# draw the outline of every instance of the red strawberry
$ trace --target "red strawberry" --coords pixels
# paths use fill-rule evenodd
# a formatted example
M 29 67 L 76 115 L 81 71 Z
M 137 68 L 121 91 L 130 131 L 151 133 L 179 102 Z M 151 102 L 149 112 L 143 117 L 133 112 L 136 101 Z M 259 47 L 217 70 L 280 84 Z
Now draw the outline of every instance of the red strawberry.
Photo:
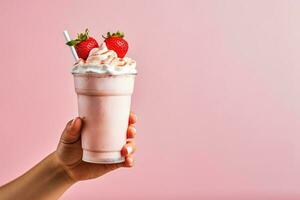
M 119 58 L 123 58 L 126 54 L 128 50 L 128 45 L 127 41 L 123 39 L 124 35 L 124 33 L 122 32 L 117 31 L 117 32 L 112 34 L 109 32 L 107 33 L 107 37 L 103 37 L 105 38 L 104 42 L 105 42 L 108 49 L 116 52 Z
M 94 48 L 100 47 L 99 46 L 97 42 L 94 38 L 89 36 L 88 33 L 88 29 L 86 29 L 84 33 L 82 33 L 78 34 L 77 39 L 67 42 L 67 45 L 71 46 L 75 46 L 76 51 L 78 55 L 78 57 L 83 59 L 86 60 L 88 56 L 90 51 Z

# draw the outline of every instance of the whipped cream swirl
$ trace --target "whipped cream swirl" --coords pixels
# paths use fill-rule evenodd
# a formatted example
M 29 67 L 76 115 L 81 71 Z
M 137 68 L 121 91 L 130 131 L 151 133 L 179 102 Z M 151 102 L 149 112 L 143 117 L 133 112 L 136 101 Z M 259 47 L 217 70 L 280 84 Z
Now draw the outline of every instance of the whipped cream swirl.
M 94 73 L 103 74 L 118 75 L 133 74 L 137 74 L 136 65 L 136 61 L 130 58 L 126 57 L 122 58 L 118 58 L 116 52 L 107 48 L 105 42 L 103 42 L 100 46 L 99 48 L 95 48 L 91 50 L 88 57 L 86 61 L 85 61 L 81 59 L 75 63 L 73 70 L 72 68 L 72 73 L 74 74 L 85 73 Z

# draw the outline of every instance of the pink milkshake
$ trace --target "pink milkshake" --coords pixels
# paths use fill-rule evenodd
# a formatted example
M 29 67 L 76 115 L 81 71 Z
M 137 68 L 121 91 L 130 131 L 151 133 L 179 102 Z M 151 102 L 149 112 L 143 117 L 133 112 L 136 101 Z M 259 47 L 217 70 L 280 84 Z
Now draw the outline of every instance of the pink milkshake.
M 100 46 L 93 41 L 94 48 L 91 48 L 86 55 L 80 57 L 80 49 L 75 47 L 79 57 L 80 58 L 72 70 L 74 77 L 75 90 L 78 97 L 78 110 L 79 116 L 83 119 L 84 123 L 82 134 L 83 161 L 94 163 L 117 163 L 124 162 L 125 158 L 121 154 L 121 149 L 126 143 L 126 139 L 129 116 L 130 112 L 131 96 L 133 92 L 135 75 L 137 74 L 136 69 L 136 62 L 130 58 L 124 57 L 128 49 L 128 45 L 119 31 L 115 36 L 108 34 L 108 36 Z M 120 49 L 111 43 L 121 39 L 126 42 L 127 48 L 124 55 L 124 46 Z M 84 41 L 88 41 L 90 37 L 86 37 Z M 87 59 L 81 59 L 87 55 Z M 118 42 L 118 45 L 125 45 Z

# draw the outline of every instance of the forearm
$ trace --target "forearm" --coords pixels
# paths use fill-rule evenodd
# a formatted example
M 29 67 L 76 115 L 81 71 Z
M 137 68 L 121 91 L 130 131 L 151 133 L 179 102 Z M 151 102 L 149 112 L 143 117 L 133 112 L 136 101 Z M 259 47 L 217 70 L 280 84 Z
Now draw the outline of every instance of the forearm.
M 17 199 L 32 200 L 49 200 L 58 199 L 74 182 L 68 175 L 64 169 L 59 163 L 54 153 L 52 153 L 30 170 L 20 177 L 9 183 L 1 187 L 0 188 L 0 193 L 1 199 L 6 200 L 13 200 Z

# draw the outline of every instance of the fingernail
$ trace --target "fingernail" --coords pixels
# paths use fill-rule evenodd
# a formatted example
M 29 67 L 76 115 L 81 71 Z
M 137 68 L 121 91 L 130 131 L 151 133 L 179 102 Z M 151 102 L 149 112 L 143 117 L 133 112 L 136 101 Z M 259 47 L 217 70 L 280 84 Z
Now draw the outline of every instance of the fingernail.
M 133 158 L 129 157 L 131 158 L 127 158 L 128 160 L 129 165 L 132 166 L 134 162 Z
M 138 120 L 137 117 L 136 113 L 134 116 L 136 122 Z
M 76 119 L 77 118 L 74 118 L 71 123 L 70 126 L 71 127 L 73 127 L 75 123 Z
M 131 154 L 133 151 L 133 150 L 132 146 L 127 146 L 126 151 L 127 151 L 127 155 Z
M 135 127 L 131 126 L 130 127 L 131 130 L 135 135 L 137 131 Z

